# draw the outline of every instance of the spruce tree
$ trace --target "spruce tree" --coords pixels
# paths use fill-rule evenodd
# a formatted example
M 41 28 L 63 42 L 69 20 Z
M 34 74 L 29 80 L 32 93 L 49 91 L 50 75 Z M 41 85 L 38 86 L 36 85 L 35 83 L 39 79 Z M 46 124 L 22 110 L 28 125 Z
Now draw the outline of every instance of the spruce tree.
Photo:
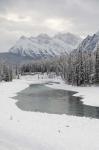
M 95 71 L 95 78 L 96 84 L 99 84 L 99 44 L 97 45 L 96 54 L 96 58 Z

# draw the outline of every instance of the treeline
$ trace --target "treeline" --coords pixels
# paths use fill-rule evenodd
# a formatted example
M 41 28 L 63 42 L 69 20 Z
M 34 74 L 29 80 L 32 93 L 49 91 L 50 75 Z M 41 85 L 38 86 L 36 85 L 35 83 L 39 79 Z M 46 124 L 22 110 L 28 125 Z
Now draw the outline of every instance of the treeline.
M 61 56 L 60 58 L 53 58 L 48 60 L 48 59 L 43 60 L 35 61 L 29 64 L 25 64 L 21 66 L 21 73 L 23 74 L 27 72 L 43 72 L 41 73 L 48 72 L 46 73 L 55 72 L 57 76 L 58 75 L 59 75 L 69 84 L 80 86 L 82 85 L 99 84 L 99 46 L 97 46 L 97 48 L 95 52 L 91 51 L 86 51 L 76 50 L 72 52 L 68 55 Z
M 61 71 L 62 71 L 60 65 L 59 64 L 60 60 L 59 62 L 60 59 L 56 57 L 57 58 L 44 59 L 40 60 L 36 60 L 28 64 L 25 64 L 21 66 L 21 74 L 24 75 L 26 73 L 38 72 L 45 73 L 45 72 L 49 74 L 51 72 L 56 72 L 57 75 L 59 75 Z

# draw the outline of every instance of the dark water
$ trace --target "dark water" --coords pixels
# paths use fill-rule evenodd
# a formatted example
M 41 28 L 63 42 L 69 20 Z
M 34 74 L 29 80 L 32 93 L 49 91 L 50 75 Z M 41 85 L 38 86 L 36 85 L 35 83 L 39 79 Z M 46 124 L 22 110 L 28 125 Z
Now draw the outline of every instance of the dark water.
M 37 85 L 32 85 L 28 88 L 22 91 L 15 97 L 13 98 L 18 100 L 16 104 L 21 110 L 26 111 L 40 112 L 44 112 L 52 114 L 66 114 L 76 116 L 82 116 L 93 118 L 99 118 L 99 107 L 95 107 L 86 105 L 83 104 L 80 97 L 74 97 L 73 94 L 77 92 L 73 92 L 62 90 L 58 90 L 47 87 L 45 85 L 41 84 L 35 84 Z

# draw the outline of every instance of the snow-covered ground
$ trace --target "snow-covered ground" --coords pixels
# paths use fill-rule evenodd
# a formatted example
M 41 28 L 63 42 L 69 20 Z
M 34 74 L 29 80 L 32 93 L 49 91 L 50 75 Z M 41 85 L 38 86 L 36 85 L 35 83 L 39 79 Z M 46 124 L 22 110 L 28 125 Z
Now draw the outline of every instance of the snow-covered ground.
M 84 103 L 94 105 L 98 105 L 99 107 L 98 96 L 98 87 L 81 87 L 81 88 L 69 86 L 64 84 L 64 82 L 59 78 L 52 79 L 48 79 L 46 75 L 44 77 L 40 76 L 38 80 L 38 75 L 34 75 L 36 76 L 25 76 L 23 77 L 19 80 L 14 80 L 13 82 L 5 83 L 0 83 L 0 150 L 99 150 L 99 120 L 97 119 L 91 119 L 83 117 L 77 117 L 65 115 L 60 115 L 43 113 L 33 112 L 26 112 L 19 109 L 15 104 L 16 100 L 12 99 L 12 97 L 16 95 L 16 93 L 26 88 L 32 83 L 32 84 L 39 83 L 45 83 L 49 81 L 57 81 L 61 83 L 59 84 L 47 85 L 53 88 L 57 88 L 69 90 L 78 91 L 77 95 L 81 95 L 84 99 L 83 98 Z

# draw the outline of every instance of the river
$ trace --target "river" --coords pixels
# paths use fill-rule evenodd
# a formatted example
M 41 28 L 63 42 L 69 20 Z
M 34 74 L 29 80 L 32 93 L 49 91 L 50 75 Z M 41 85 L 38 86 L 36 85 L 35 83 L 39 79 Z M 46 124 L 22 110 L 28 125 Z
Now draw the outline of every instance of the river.
M 16 99 L 17 99 L 16 106 L 17 104 L 17 107 L 24 111 L 28 111 L 39 112 L 53 114 L 65 114 L 69 115 L 76 116 L 86 117 L 95 118 L 99 119 L 99 107 L 90 106 L 83 104 L 80 97 L 75 97 L 72 95 L 76 93 L 77 92 L 68 91 L 64 90 L 54 89 L 48 87 L 44 84 L 34 84 L 32 85 L 31 85 L 27 88 L 19 93 L 18 92 L 17 96 L 13 98 Z

